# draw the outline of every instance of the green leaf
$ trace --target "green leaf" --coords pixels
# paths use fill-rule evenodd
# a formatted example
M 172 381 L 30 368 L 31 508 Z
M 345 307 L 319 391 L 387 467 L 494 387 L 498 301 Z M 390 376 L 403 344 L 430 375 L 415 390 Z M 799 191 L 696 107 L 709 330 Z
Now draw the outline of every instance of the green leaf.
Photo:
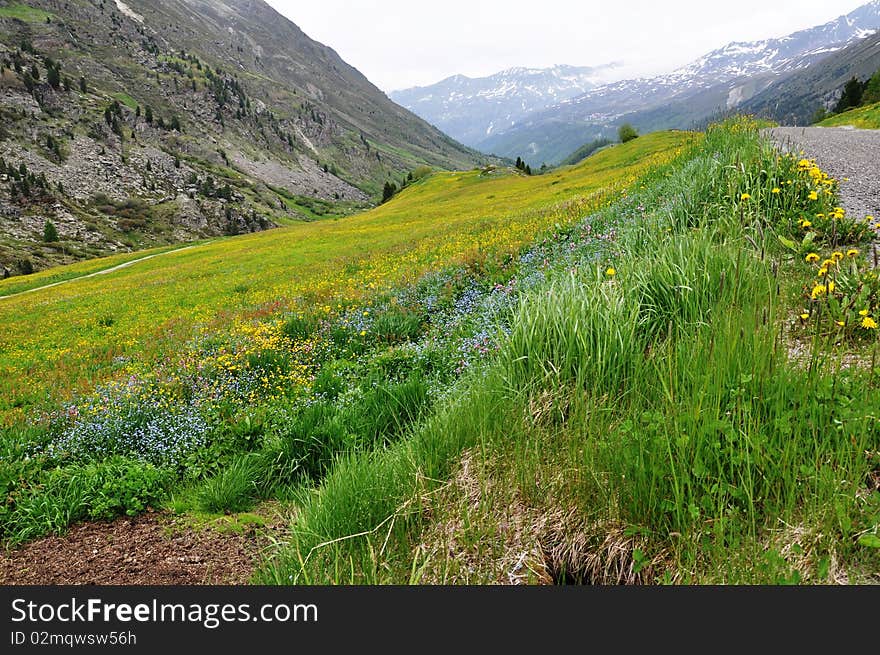
M 858 543 L 859 545 L 871 548 L 880 548 L 880 537 L 877 536 L 879 535 L 867 533 L 869 534 L 864 534 L 859 538 Z
M 796 243 L 794 241 L 784 237 L 782 235 L 778 235 L 778 239 L 783 246 L 790 250 L 797 252 L 799 250 Z

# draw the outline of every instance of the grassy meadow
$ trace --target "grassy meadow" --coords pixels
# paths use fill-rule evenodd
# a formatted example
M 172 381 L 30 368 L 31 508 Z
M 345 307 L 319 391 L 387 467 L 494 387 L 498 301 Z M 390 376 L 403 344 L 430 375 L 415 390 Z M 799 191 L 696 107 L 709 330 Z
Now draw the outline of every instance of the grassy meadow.
M 819 126 L 832 127 L 846 126 L 850 125 L 857 128 L 864 129 L 880 129 L 880 103 L 877 103 L 849 110 L 832 116 L 818 123 Z
M 610 201 L 647 168 L 675 156 L 694 137 L 682 132 L 655 135 L 632 147 L 617 149 L 580 166 L 533 179 L 496 170 L 438 174 L 413 186 L 394 201 L 371 212 L 343 220 L 312 223 L 211 243 L 148 261 L 116 273 L 0 301 L 0 313 L 5 329 L 0 341 L 0 416 L 8 423 L 20 420 L 31 406 L 67 399 L 74 393 L 87 391 L 102 381 L 152 368 L 156 360 L 180 352 L 196 335 L 232 329 L 259 316 L 328 307 L 329 314 L 340 305 L 418 277 L 442 266 L 515 250 L 558 222 L 564 225 L 578 215 Z M 43 272 L 39 278 L 47 284 L 66 277 L 67 271 L 90 272 L 104 263 L 99 260 Z M 18 291 L 21 283 L 9 279 L 0 290 Z M 119 257 L 105 262 L 113 266 L 125 260 Z
M 254 580 L 263 583 L 815 583 L 875 581 L 880 567 L 880 391 L 877 371 L 880 282 L 863 253 L 875 227 L 863 217 L 846 216 L 836 205 L 836 183 L 811 161 L 780 155 L 759 136 L 758 123 L 742 117 L 710 128 L 705 134 L 656 133 L 604 150 L 578 165 L 531 177 L 494 169 L 433 174 L 371 212 L 198 245 L 107 274 L 0 301 L 4 332 L 0 346 L 0 480 L 8 500 L 0 511 L 2 538 L 11 546 L 83 521 L 137 513 L 152 505 L 198 516 L 251 512 L 264 499 L 280 500 L 292 509 L 290 536 L 269 555 Z

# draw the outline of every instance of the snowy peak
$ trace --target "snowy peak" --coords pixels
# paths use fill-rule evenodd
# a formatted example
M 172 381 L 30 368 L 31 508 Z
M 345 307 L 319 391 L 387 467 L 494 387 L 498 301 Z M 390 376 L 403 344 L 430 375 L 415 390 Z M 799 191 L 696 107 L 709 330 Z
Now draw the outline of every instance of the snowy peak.
M 495 132 L 509 128 L 525 115 L 541 110 L 582 94 L 599 85 L 615 79 L 615 72 L 622 66 L 618 62 L 595 67 L 579 67 L 559 64 L 549 68 L 514 67 L 483 78 L 472 78 L 462 75 L 454 75 L 433 85 L 392 92 L 390 96 L 394 101 L 411 110 L 463 143 L 475 144 Z
M 506 156 L 532 152 L 534 161 L 556 162 L 596 135 L 613 135 L 617 124 L 626 119 L 642 129 L 687 128 L 711 115 L 736 108 L 763 90 L 782 76 L 802 70 L 863 39 L 880 29 L 880 0 L 874 0 L 850 13 L 815 27 L 798 31 L 783 37 L 747 42 L 731 42 L 670 73 L 649 78 L 627 79 L 597 86 L 578 96 L 520 118 L 516 124 L 501 132 L 494 132 L 475 145 L 477 149 Z
M 780 74 L 806 67 L 822 56 L 841 49 L 870 35 L 880 28 L 880 0 L 876 0 L 823 25 L 793 33 L 784 37 L 752 42 L 733 42 L 704 56 L 688 65 L 672 73 L 672 77 L 687 78 L 708 78 L 715 82 L 767 73 Z

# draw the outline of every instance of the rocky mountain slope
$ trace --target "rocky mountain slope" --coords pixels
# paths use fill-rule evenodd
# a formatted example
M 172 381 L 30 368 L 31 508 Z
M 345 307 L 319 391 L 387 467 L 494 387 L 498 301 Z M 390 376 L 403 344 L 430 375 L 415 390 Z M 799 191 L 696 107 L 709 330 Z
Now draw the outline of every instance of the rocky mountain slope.
M 413 88 L 392 92 L 389 97 L 463 143 L 474 147 L 493 134 L 507 130 L 528 114 L 578 96 L 591 89 L 615 79 L 615 73 L 620 67 L 617 63 L 594 67 L 580 67 L 560 65 L 545 69 L 527 68 L 512 68 L 487 77 L 478 78 L 456 75 L 429 86 Z
M 763 91 L 740 105 L 741 110 L 775 120 L 786 125 L 808 125 L 819 108 L 831 110 L 840 97 L 842 88 L 851 77 L 855 76 L 863 80 L 867 79 L 880 68 L 880 32 L 833 54 L 814 65 L 794 72 L 775 81 Z
M 491 135 L 476 145 L 480 150 L 506 156 L 521 155 L 534 165 L 542 162 L 555 163 L 583 143 L 613 134 L 619 124 L 628 120 L 643 129 L 688 128 L 712 115 L 736 108 L 785 74 L 807 68 L 834 53 L 869 36 L 880 27 L 880 0 L 874 0 L 847 15 L 819 26 L 778 38 L 754 42 L 735 42 L 709 53 L 688 65 L 667 75 L 618 82 L 598 87 L 576 98 L 528 116 L 508 130 Z
M 394 103 L 329 48 L 314 41 L 260 0 L 36 0 L 26 3 L 0 1 L 0 275 L 17 274 L 63 262 L 148 246 L 269 228 L 290 221 L 345 214 L 377 197 L 385 181 L 398 180 L 419 165 L 469 169 L 483 159 Z

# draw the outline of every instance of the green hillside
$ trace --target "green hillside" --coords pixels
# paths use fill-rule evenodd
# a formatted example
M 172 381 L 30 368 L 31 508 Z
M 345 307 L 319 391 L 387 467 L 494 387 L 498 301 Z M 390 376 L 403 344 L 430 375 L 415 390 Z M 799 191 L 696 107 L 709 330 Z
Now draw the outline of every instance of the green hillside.
M 93 269 L 44 274 L 64 284 L 0 300 L 0 456 L 0 536 L 13 547 L 83 520 L 103 519 L 159 507 L 194 520 L 253 511 L 270 499 L 293 517 L 289 533 L 269 551 L 253 580 L 265 583 L 751 583 L 871 581 L 880 569 L 877 438 L 880 389 L 874 364 L 880 287 L 862 251 L 873 233 L 863 218 L 838 215 L 835 183 L 812 162 L 778 155 L 749 119 L 737 119 L 703 133 L 654 133 L 597 153 L 575 166 L 534 177 L 491 167 L 425 177 L 382 206 L 363 214 L 215 241 L 158 256 L 100 276 L 75 278 Z
M 866 129 L 880 129 L 880 103 L 876 103 L 834 115 L 817 124 L 820 126 L 830 127 L 845 126 L 850 125 L 857 128 Z
M 35 0 L 27 4 L 0 0 L 0 276 L 21 275 L 76 261 L 216 237 L 260 231 L 295 222 L 349 215 L 379 200 L 385 182 L 398 182 L 422 166 L 463 171 L 492 160 L 461 146 L 392 101 L 330 48 L 316 42 L 261 0 L 229 0 L 223 3 L 174 0 L 111 2 Z M 55 229 L 53 238 L 44 238 L 47 222 Z

